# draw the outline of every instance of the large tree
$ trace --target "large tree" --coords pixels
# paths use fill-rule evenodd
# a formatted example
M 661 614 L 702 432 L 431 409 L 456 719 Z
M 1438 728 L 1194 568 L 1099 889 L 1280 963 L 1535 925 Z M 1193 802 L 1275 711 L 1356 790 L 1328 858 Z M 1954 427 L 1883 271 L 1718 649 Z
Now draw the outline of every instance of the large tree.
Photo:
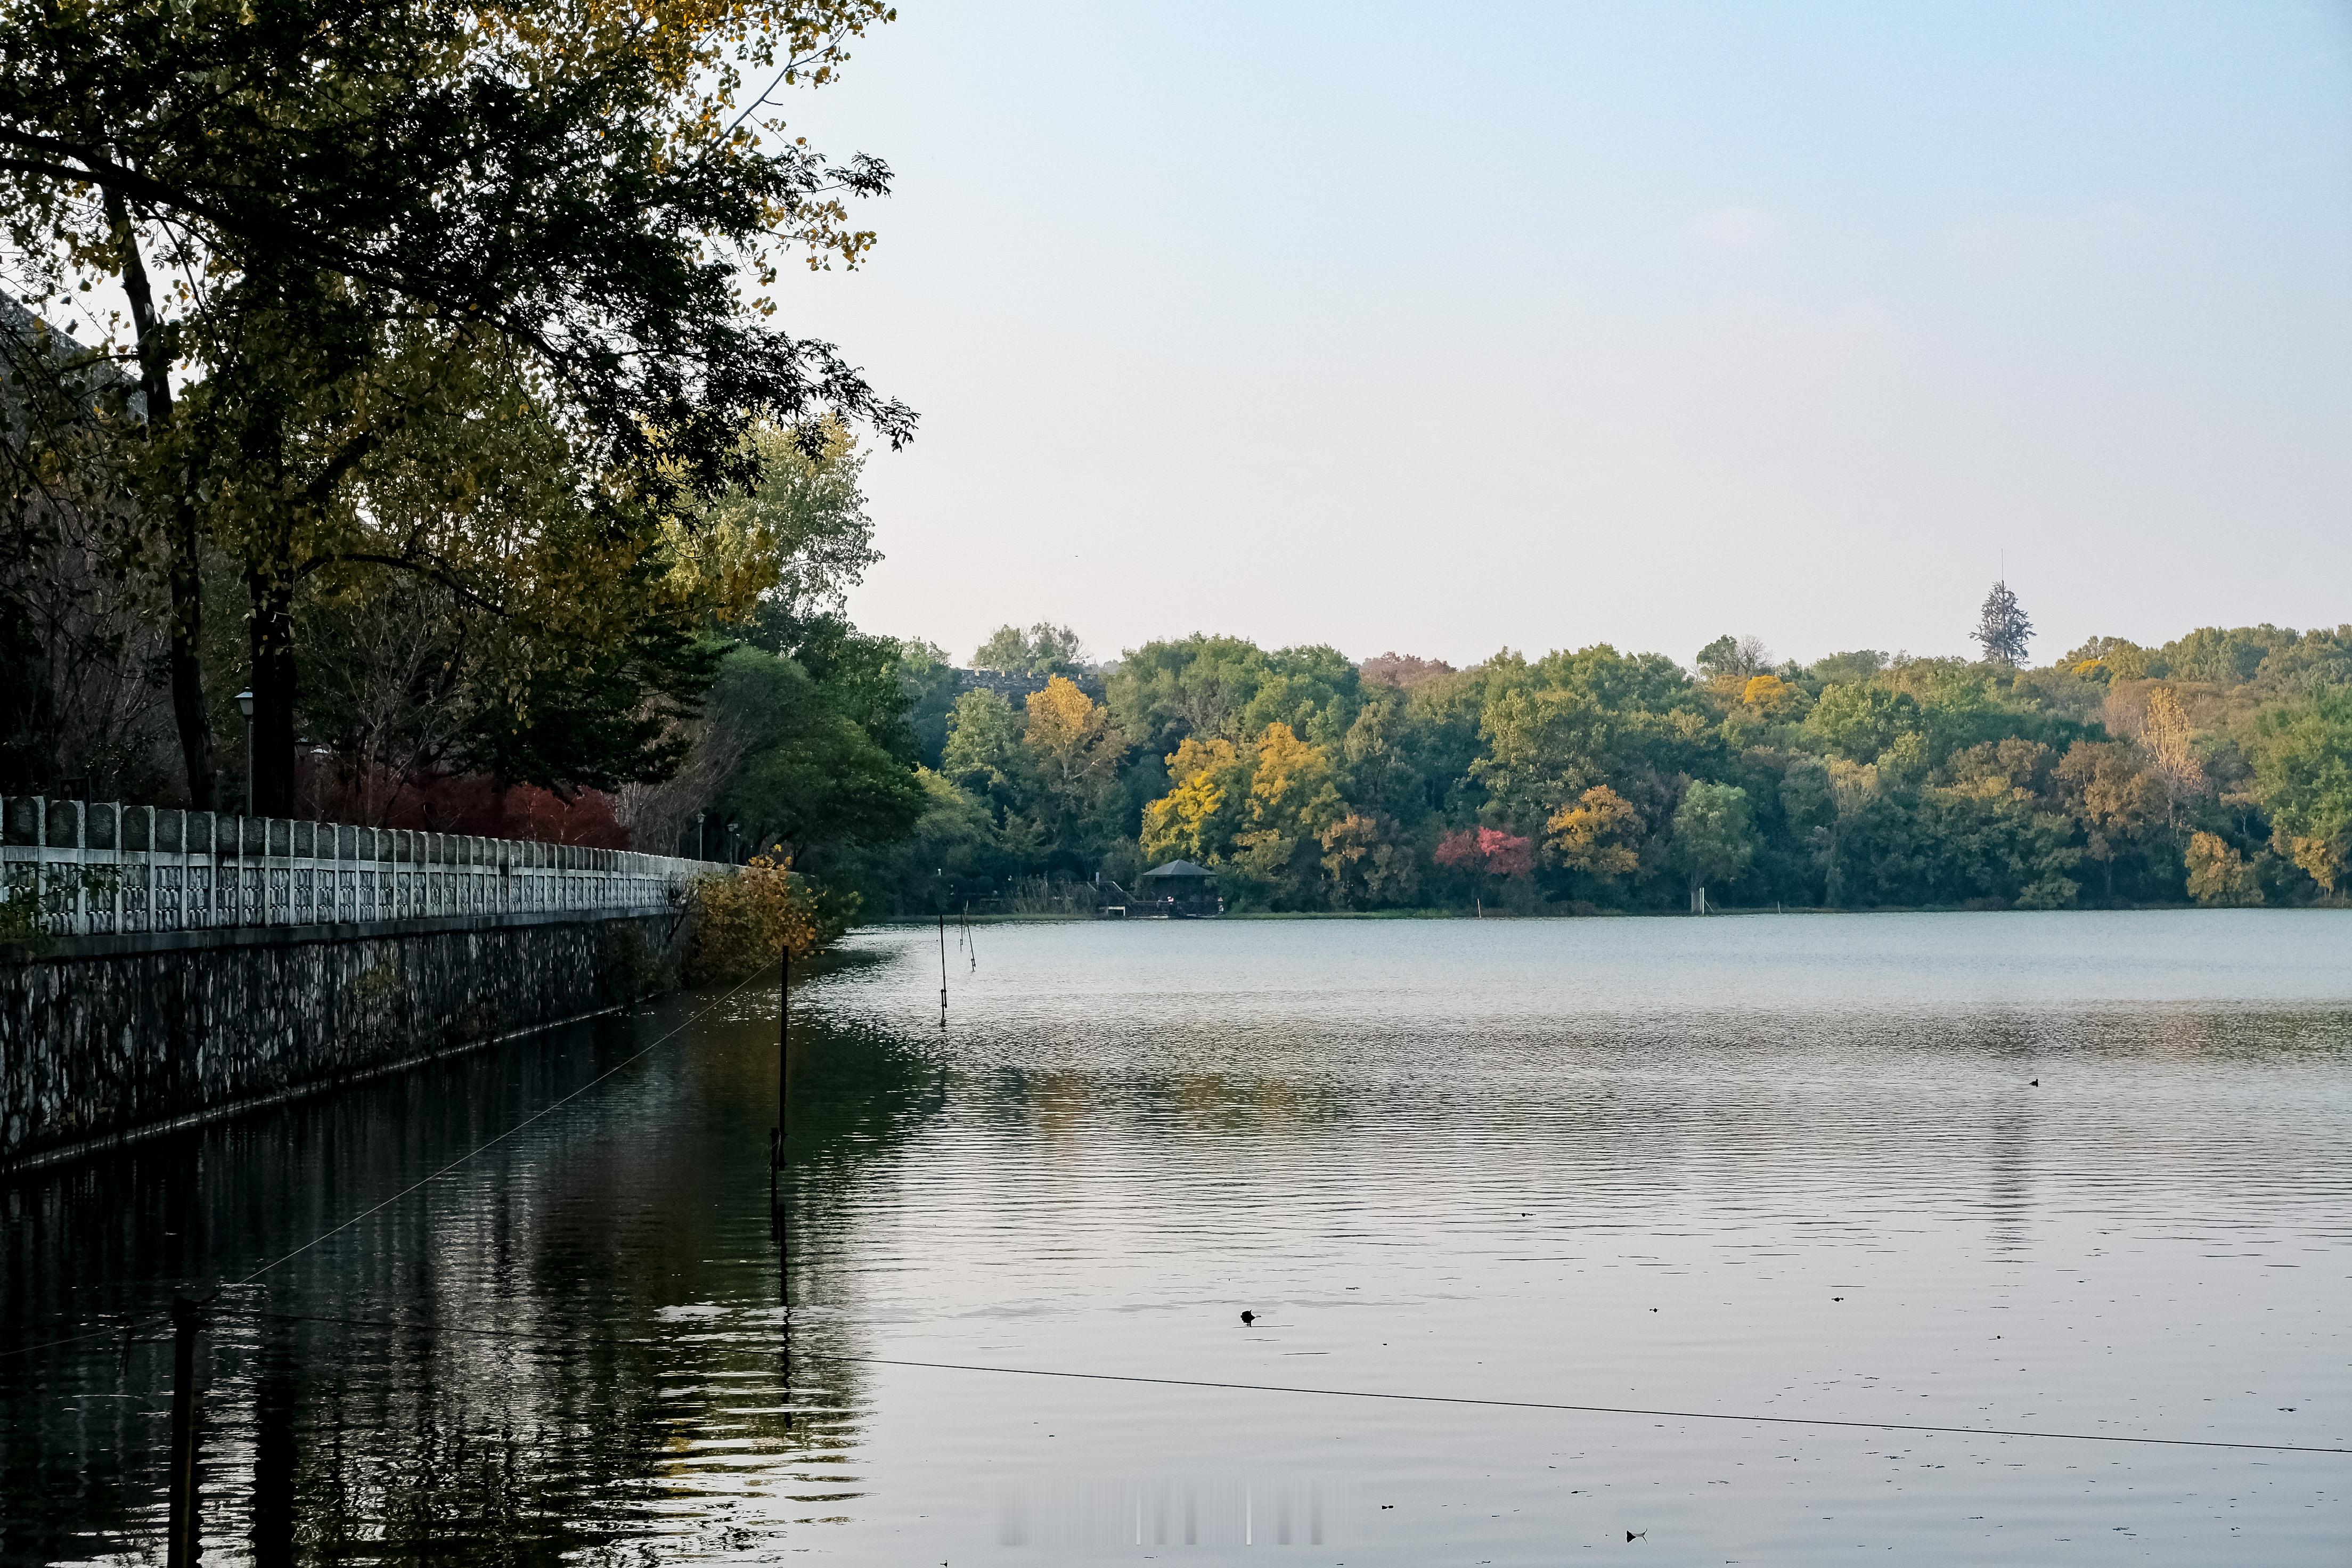
M 1672 819 L 1675 849 L 1685 870 L 1695 909 L 1698 891 L 1713 881 L 1735 879 L 1753 859 L 1756 847 L 1748 795 L 1740 786 L 1696 780 L 1689 785 Z
M 306 574 L 358 563 L 423 574 L 494 603 L 432 537 L 381 533 L 374 488 L 436 472 L 469 504 L 494 425 L 537 426 L 551 444 L 541 476 L 616 570 L 630 570 L 681 499 L 757 479 L 761 452 L 742 436 L 756 420 L 825 440 L 821 415 L 868 421 L 895 442 L 911 429 L 909 411 L 876 395 L 830 348 L 779 331 L 768 290 L 786 256 L 853 266 L 873 237 L 851 226 L 843 198 L 887 190 L 887 169 L 868 157 L 836 165 L 761 118 L 781 86 L 830 79 L 851 37 L 893 14 L 877 0 L 722 0 L 719 5 L 326 5 L 323 0 L 111 0 L 75 6 L 15 0 L 0 6 L 0 164 L 32 295 L 52 298 L 97 279 L 121 287 L 144 400 L 140 479 L 172 605 L 172 685 L 194 795 L 208 795 L 208 748 L 198 675 L 203 552 L 222 544 L 238 559 L 249 596 L 261 810 L 284 809 L 293 781 L 295 595 Z

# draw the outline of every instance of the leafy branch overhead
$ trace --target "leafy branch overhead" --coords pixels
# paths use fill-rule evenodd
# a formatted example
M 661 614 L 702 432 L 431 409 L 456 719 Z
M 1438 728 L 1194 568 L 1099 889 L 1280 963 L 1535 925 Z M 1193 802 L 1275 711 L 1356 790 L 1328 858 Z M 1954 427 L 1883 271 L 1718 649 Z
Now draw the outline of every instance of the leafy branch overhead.
M 193 795 L 209 792 L 202 573 L 224 552 L 245 580 L 261 804 L 279 810 L 293 779 L 299 599 L 372 592 L 376 573 L 411 574 L 515 627 L 516 699 L 604 658 L 690 587 L 697 614 L 740 614 L 763 587 L 761 549 L 698 534 L 719 497 L 755 488 L 783 450 L 832 462 L 856 425 L 896 446 L 914 421 L 826 343 L 789 333 L 776 321 L 784 267 L 855 267 L 874 243 L 849 204 L 887 194 L 888 168 L 865 153 L 834 161 L 787 132 L 775 112 L 783 89 L 833 80 L 855 40 L 894 14 L 869 0 L 766 0 L 704 5 L 362 6 L 146 0 L 59 7 L 27 1 L 0 5 L 0 167 L 26 294 L 39 302 L 112 283 L 131 308 L 125 345 L 142 393 L 110 464 L 90 464 L 84 488 L 125 495 L 142 531 L 136 552 L 170 588 L 174 701 Z
M 908 410 L 877 395 L 827 346 L 770 327 L 772 293 L 746 294 L 746 274 L 764 289 L 793 252 L 813 266 L 856 264 L 875 237 L 848 226 L 845 198 L 887 194 L 887 166 L 863 153 L 836 163 L 757 118 L 773 91 L 746 101 L 747 68 L 819 84 L 837 74 L 850 40 L 894 13 L 867 0 L 693 5 L 346 6 L 121 0 L 91 6 L 11 5 L 0 26 L 12 68 L 0 89 L 0 171 L 14 185 L 18 244 L 53 258 L 47 282 L 66 284 L 69 271 L 112 273 L 119 237 L 108 197 L 152 234 L 191 309 L 242 279 L 322 275 L 411 319 L 486 326 L 528 353 L 542 395 L 575 426 L 647 471 L 662 458 L 709 489 L 737 463 L 739 433 L 754 417 L 794 426 L 824 411 L 868 421 L 894 442 L 912 432 Z

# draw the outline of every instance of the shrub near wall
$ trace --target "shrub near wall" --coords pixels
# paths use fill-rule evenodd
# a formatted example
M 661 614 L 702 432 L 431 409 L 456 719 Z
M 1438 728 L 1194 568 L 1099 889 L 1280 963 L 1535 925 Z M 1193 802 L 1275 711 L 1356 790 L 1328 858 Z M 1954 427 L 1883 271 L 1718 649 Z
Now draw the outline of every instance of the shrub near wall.
M 837 938 L 854 921 L 858 901 L 854 894 L 827 892 L 790 869 L 789 863 L 756 856 L 741 868 L 698 877 L 687 890 L 690 923 L 684 973 L 690 985 L 730 981 L 777 962 L 787 948 L 796 957 L 807 956 Z

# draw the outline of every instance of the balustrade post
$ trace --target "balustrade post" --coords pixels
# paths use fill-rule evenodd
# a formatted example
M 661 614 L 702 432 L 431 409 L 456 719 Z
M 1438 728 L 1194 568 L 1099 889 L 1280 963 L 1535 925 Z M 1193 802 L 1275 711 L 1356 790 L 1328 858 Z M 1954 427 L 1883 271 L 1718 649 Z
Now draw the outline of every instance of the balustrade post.
M 37 926 L 43 907 L 41 850 L 44 804 L 40 797 L 17 795 L 0 799 L 0 896 L 13 901 L 29 899 L 31 918 Z
M 46 828 L 50 864 L 54 868 L 51 880 L 63 896 L 54 899 L 63 934 L 79 935 L 86 933 L 81 805 L 76 801 L 52 799 L 48 803 Z
M 208 929 L 215 923 L 217 868 L 213 856 L 216 826 L 214 813 L 190 810 L 183 817 L 184 919 L 188 929 Z
M 117 931 L 142 932 L 152 928 L 154 910 L 153 806 L 117 806 L 115 826 L 118 864 Z
M 117 806 L 111 803 L 85 803 L 80 807 L 83 868 L 81 874 L 84 930 L 91 934 L 110 934 L 120 930 L 121 901 L 121 875 Z
M 185 848 L 186 812 L 168 809 L 155 812 L 152 839 L 153 861 L 152 930 L 180 931 L 189 927 L 187 858 Z

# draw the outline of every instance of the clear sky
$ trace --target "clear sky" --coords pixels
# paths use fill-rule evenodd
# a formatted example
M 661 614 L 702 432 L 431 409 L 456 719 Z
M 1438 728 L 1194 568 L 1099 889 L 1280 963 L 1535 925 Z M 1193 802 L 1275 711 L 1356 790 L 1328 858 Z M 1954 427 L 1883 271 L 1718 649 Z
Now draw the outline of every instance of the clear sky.
M 793 125 L 826 150 L 877 153 L 898 171 L 897 195 L 861 214 L 882 236 L 870 268 L 788 282 L 785 324 L 832 340 L 923 416 L 918 440 L 866 470 L 884 562 L 851 600 L 861 626 L 940 642 L 961 659 L 998 622 L 1068 621 L 1097 655 L 1195 629 L 1454 660 L 1604 641 L 1683 658 L 1727 630 L 1801 659 L 1852 647 L 1957 654 L 2003 560 L 2052 658 L 2095 631 L 2159 642 L 2198 624 L 2352 622 L 2352 4 L 2206 4 L 1031 5 L 905 0 L 900 18 L 858 48 L 844 84 L 792 100 Z

